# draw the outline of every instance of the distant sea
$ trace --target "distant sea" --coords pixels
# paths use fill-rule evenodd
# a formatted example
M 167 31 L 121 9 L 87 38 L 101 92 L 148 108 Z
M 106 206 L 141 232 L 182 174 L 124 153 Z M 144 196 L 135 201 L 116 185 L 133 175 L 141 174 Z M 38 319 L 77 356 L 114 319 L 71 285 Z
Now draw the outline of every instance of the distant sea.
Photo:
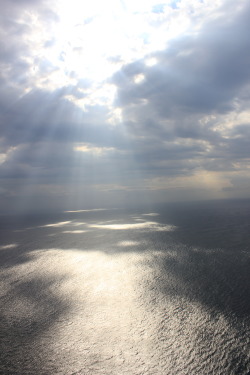
M 126 209 L 81 210 L 56 213 L 0 217 L 0 374 L 13 375 L 194 375 L 250 375 L 250 200 L 188 203 L 164 204 Z

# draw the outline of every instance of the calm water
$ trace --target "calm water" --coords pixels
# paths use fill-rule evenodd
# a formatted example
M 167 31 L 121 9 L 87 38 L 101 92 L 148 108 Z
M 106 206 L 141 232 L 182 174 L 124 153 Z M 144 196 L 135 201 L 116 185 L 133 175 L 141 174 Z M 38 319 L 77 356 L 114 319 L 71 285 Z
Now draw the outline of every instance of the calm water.
M 31 216 L 20 219 L 1 217 L 0 262 L 1 266 L 0 283 L 0 374 L 19 375 L 74 375 L 108 375 L 139 374 L 143 375 L 250 374 L 250 201 L 225 202 L 167 205 L 123 211 L 119 209 L 88 212 L 67 212 L 55 215 Z

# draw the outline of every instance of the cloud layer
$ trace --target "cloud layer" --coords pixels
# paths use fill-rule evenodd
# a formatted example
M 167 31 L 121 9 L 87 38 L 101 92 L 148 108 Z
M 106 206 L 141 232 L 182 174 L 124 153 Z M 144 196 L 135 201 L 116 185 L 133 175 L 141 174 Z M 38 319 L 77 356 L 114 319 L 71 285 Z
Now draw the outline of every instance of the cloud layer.
M 91 206 L 119 204 L 141 200 L 163 201 L 218 198 L 249 197 L 250 172 L 249 167 L 249 115 L 250 53 L 249 28 L 250 6 L 247 1 L 231 2 L 191 1 L 161 4 L 150 1 L 143 7 L 124 1 L 124 7 L 95 11 L 91 7 L 81 21 L 62 12 L 63 2 L 27 1 L 2 1 L 0 27 L 1 36 L 0 113 L 0 197 L 3 209 L 57 208 L 74 209 Z M 105 23 L 109 20 L 111 36 L 105 35 Z M 69 33 L 63 38 L 58 36 L 63 27 Z M 81 11 L 79 3 L 75 0 L 75 15 Z M 106 39 L 107 54 L 102 29 Z

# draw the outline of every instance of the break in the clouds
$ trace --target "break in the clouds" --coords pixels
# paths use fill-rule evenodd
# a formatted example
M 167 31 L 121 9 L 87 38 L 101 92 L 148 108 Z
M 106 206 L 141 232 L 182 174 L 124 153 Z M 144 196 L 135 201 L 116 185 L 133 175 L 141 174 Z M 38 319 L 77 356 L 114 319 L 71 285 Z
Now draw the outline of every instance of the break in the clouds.
M 249 197 L 250 175 L 249 164 L 250 150 L 249 146 L 250 134 L 249 120 L 250 110 L 250 3 L 244 0 L 234 1 L 190 0 L 159 2 L 154 0 L 140 1 L 83 1 L 1 0 L 0 31 L 0 84 L 0 196 L 3 209 L 22 209 L 51 208 L 76 209 L 93 206 L 109 206 L 138 201 L 165 201 L 218 198 Z

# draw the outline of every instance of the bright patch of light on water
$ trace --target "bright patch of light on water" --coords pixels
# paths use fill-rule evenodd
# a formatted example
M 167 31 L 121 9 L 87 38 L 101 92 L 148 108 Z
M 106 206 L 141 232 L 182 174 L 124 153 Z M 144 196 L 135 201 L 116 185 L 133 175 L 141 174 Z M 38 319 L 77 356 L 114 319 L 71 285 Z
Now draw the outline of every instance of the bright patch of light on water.
M 84 230 L 72 230 L 70 231 L 69 229 L 68 231 L 64 231 L 61 233 L 72 234 L 78 234 L 85 233 L 88 231 Z
M 11 244 L 9 244 L 0 246 L 0 250 L 12 249 L 17 247 L 18 245 L 15 243 Z
M 140 242 L 138 241 L 131 241 L 127 240 L 129 241 L 121 241 L 117 243 L 117 246 L 123 247 L 132 246 L 136 246 L 140 245 Z
M 142 214 L 142 216 L 159 216 L 159 214 L 157 213 L 150 213 L 146 214 Z
M 65 222 L 60 222 L 51 224 L 47 224 L 41 227 L 61 227 L 71 223 L 71 221 L 63 221 Z
M 156 231 L 171 231 L 175 229 L 175 227 L 171 225 L 163 225 L 156 222 L 151 222 L 145 221 L 147 222 L 137 223 L 128 223 L 118 224 L 120 223 L 114 224 L 90 224 L 89 227 L 92 228 L 104 229 L 117 230 L 141 229 L 150 229 Z
M 89 212 L 94 212 L 103 211 L 107 211 L 107 209 L 103 209 L 101 208 L 99 209 L 86 209 L 78 210 L 66 211 L 63 212 L 67 213 L 74 213 Z

